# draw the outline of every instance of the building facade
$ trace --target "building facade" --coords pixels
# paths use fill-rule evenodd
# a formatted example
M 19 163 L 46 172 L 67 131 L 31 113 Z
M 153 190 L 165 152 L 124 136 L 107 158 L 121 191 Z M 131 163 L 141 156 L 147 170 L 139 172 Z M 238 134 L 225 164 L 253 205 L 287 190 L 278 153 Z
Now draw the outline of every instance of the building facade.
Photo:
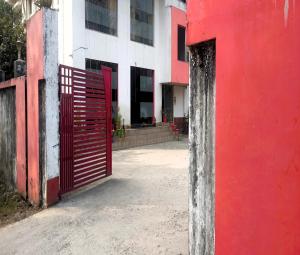
M 184 116 L 188 114 L 188 54 L 185 44 L 186 12 L 186 4 L 184 0 L 78 0 L 74 1 L 53 1 L 52 7 L 58 10 L 59 20 L 59 63 L 96 72 L 100 72 L 100 66 L 104 65 L 112 68 L 113 73 L 112 92 L 113 116 L 117 116 L 118 108 L 127 126 L 136 126 L 151 125 L 153 121 L 158 122 L 165 120 L 178 122 L 179 126 L 183 122 Z M 23 11 L 28 18 L 36 9 L 32 1 L 23 1 Z

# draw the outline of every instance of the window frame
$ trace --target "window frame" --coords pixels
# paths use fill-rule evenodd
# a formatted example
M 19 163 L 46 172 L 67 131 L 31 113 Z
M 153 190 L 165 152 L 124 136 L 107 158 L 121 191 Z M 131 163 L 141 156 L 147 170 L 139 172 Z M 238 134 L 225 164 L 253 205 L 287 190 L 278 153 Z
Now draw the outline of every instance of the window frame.
M 153 117 L 155 114 L 155 70 L 151 69 L 143 68 L 136 66 L 130 66 L 130 103 L 131 125 L 143 125 L 143 123 L 147 125 L 152 125 Z M 146 117 L 147 121 L 141 122 L 142 118 L 140 112 L 141 114 L 141 103 L 152 103 L 152 117 L 150 121 L 150 117 Z M 141 91 L 141 76 L 151 77 L 152 81 L 152 91 Z M 150 100 L 149 94 L 153 94 Z M 137 97 L 139 100 L 138 102 L 136 101 Z M 140 113 L 137 115 L 137 111 Z
M 118 28 L 119 28 L 118 24 L 119 18 L 118 13 L 119 15 L 119 1 L 117 0 L 115 0 L 116 2 L 116 32 L 115 34 L 104 32 L 106 31 L 102 31 L 98 29 L 92 28 L 87 26 L 87 9 L 86 5 L 89 0 L 85 0 L 85 29 L 101 33 L 107 35 L 111 36 L 118 37 L 118 32 L 119 32 Z M 111 0 L 106 0 L 109 1 Z
M 177 60 L 179 61 L 188 63 L 189 61 L 189 56 L 186 43 L 186 27 L 182 25 L 178 24 L 177 27 Z M 179 58 L 179 29 L 182 28 L 184 29 L 184 60 Z
M 131 34 L 132 28 L 131 23 L 132 15 L 131 17 L 132 13 L 132 0 L 130 0 L 130 41 L 137 43 L 139 43 L 147 46 L 154 47 L 155 45 L 155 20 L 156 16 L 155 13 L 155 9 L 156 5 L 155 4 L 155 0 L 152 0 L 153 10 L 153 15 L 152 13 L 153 19 L 153 23 L 152 25 L 153 29 L 153 33 L 152 44 L 147 43 L 132 39 L 132 32 Z

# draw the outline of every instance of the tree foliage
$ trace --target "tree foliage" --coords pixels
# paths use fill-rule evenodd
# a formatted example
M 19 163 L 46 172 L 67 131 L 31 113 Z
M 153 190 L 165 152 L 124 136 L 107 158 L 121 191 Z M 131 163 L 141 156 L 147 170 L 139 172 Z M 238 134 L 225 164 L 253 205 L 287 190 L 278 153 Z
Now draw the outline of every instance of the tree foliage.
M 12 9 L 14 8 L 3 0 L 0 0 L 0 70 L 5 71 L 6 78 L 10 78 L 13 77 L 13 65 L 14 61 L 18 58 L 17 41 L 21 41 L 22 45 L 22 58 L 25 59 L 26 52 L 25 51 L 25 29 L 24 25 L 22 21 L 22 14 L 21 10 Z

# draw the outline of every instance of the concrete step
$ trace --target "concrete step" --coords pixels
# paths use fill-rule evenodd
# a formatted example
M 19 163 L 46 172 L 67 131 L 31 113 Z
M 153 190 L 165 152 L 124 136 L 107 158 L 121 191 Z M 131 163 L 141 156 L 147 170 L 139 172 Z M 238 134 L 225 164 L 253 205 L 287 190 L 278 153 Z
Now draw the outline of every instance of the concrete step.
M 135 134 L 128 135 L 126 132 L 125 139 L 129 140 L 144 139 L 149 139 L 153 137 L 160 137 L 170 135 L 171 132 L 168 130 L 164 131 L 153 133 L 139 134 L 133 135 Z M 114 141 L 116 141 L 116 142 L 125 138 L 114 137 Z
M 177 138 L 170 130 L 168 126 L 163 126 L 165 127 L 154 127 L 148 128 L 134 129 L 130 129 L 126 130 L 126 136 L 123 138 L 114 137 L 113 148 L 113 150 L 119 150 L 131 148 L 139 146 L 141 146 L 160 143 L 177 140 Z
M 171 135 L 169 136 L 158 138 L 154 138 L 149 140 L 145 140 L 127 141 L 125 138 L 125 140 L 121 142 L 113 143 L 113 149 L 114 151 L 119 150 L 127 149 L 136 147 L 148 145 L 162 143 L 177 140 L 173 138 L 175 137 Z
M 137 135 L 148 134 L 157 133 L 168 130 L 169 128 L 168 126 L 165 126 L 161 127 L 150 127 L 146 128 L 132 129 L 126 129 L 126 136 Z

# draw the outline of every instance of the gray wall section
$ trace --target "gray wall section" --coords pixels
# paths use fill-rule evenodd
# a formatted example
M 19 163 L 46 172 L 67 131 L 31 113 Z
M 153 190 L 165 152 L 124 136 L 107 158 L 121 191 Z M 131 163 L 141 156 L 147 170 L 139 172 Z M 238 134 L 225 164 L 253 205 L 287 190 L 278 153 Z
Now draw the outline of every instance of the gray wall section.
M 48 179 L 59 176 L 59 97 L 58 88 L 59 90 L 58 81 L 58 15 L 57 11 L 49 9 L 44 9 L 44 21 L 45 63 L 45 71 L 44 75 L 46 83 L 45 100 L 46 126 L 46 134 L 45 138 L 46 150 L 46 175 Z
M 9 188 L 16 188 L 15 183 L 16 185 L 16 91 L 14 86 L 10 88 L 0 89 L 0 178 L 6 183 Z
M 211 255 L 215 254 L 215 54 L 215 41 L 213 40 L 191 47 L 191 62 L 190 77 L 191 81 L 190 90 L 190 155 L 189 178 L 189 251 L 191 255 Z
M 59 176 L 59 100 L 58 69 L 58 12 L 50 9 L 43 9 L 44 47 L 44 80 L 39 82 L 39 91 L 40 135 L 40 172 L 42 188 L 41 192 L 42 196 L 43 205 L 46 206 L 47 196 L 47 181 L 55 177 Z
M 42 200 L 43 202 L 46 197 L 46 184 L 47 178 L 45 169 L 46 163 L 46 147 L 45 143 L 46 131 L 46 113 L 45 104 L 46 106 L 45 97 L 45 80 L 40 80 L 38 84 L 38 88 L 39 110 L 39 166 L 40 174 L 41 192 L 41 202 Z

